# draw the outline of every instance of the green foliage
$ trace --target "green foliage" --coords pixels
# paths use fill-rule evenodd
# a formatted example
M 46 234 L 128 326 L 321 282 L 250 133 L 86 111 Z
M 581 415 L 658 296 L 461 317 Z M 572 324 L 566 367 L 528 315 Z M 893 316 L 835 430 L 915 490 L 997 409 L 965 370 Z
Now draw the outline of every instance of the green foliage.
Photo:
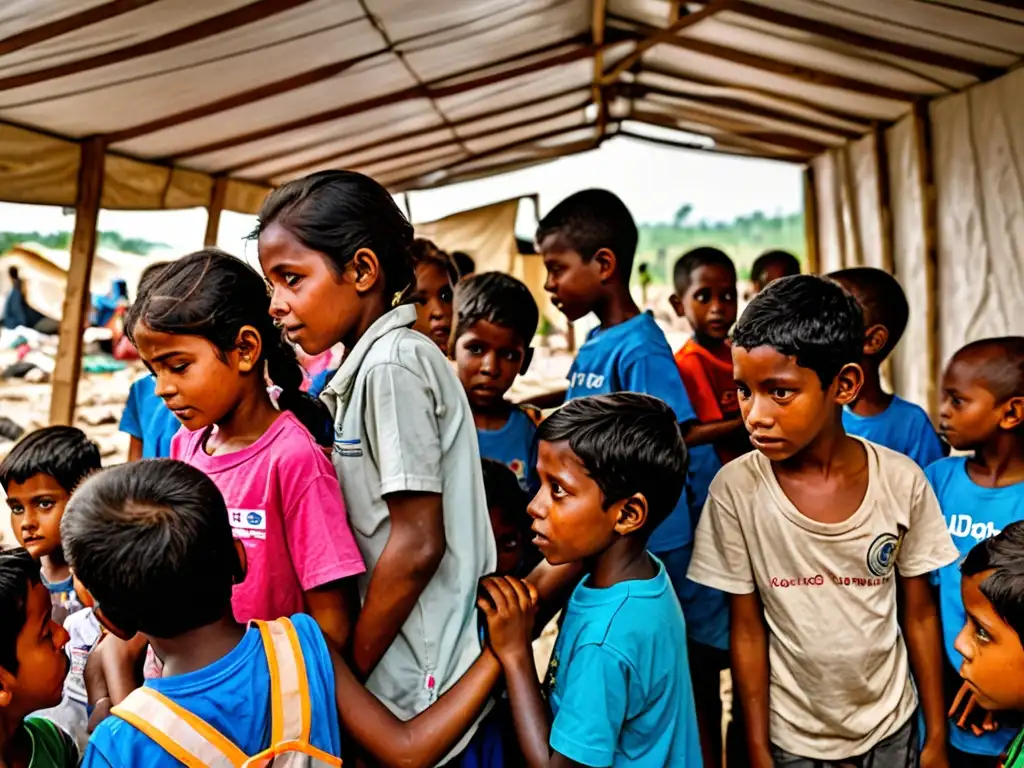
M 783 249 L 792 253 L 803 262 L 805 258 L 804 214 L 798 213 L 782 216 L 768 216 L 760 211 L 738 217 L 730 222 L 709 222 L 705 220 L 687 224 L 692 206 L 685 204 L 680 206 L 672 223 L 643 224 L 639 225 L 639 241 L 635 265 L 647 263 L 653 283 L 668 283 L 675 261 L 686 251 L 699 246 L 717 246 L 733 259 L 741 279 L 749 278 L 750 267 L 758 255 L 769 249 Z
M 34 243 L 51 249 L 66 250 L 70 248 L 72 233 L 68 231 L 59 232 L 42 234 L 38 232 L 0 232 L 0 254 L 5 253 L 13 247 L 22 243 Z M 126 238 L 117 232 L 99 232 L 99 245 L 126 253 L 145 255 L 158 248 L 168 248 L 164 243 L 151 242 L 141 238 Z

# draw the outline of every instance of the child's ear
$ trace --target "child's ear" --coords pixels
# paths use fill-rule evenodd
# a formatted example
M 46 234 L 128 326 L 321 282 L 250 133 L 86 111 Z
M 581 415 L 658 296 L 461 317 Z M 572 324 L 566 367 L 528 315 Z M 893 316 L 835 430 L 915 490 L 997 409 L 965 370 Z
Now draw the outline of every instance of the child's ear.
M 864 374 L 860 365 L 851 363 L 844 366 L 837 375 L 835 382 L 836 389 L 835 400 L 837 404 L 845 406 L 856 400 L 864 382 Z
M 0 666 L 0 708 L 4 708 L 10 705 L 13 700 L 16 678 L 4 668 Z
M 262 339 L 258 330 L 254 326 L 246 325 L 239 330 L 235 340 L 235 350 L 238 360 L 238 368 L 243 373 L 249 373 L 254 369 L 260 359 L 262 348 Z
M 238 561 L 238 569 L 235 575 L 235 579 L 234 584 L 241 584 L 244 580 L 247 573 L 247 554 L 243 542 L 238 539 L 234 539 L 234 545 Z
M 354 285 L 358 293 L 369 293 L 377 284 L 383 274 L 379 260 L 375 252 L 367 248 L 359 248 L 348 265 L 354 276 Z
M 648 516 L 648 506 L 647 501 L 643 494 L 637 493 L 619 503 L 620 507 L 618 518 L 614 528 L 615 532 L 622 536 L 632 534 L 639 530 L 646 524 Z
M 888 342 L 889 336 L 889 331 L 884 325 L 876 324 L 869 327 L 865 333 L 865 339 L 863 347 L 863 352 L 865 356 L 869 357 L 877 355 L 883 350 Z
M 684 317 L 685 314 L 681 297 L 676 293 L 672 293 L 669 299 L 670 304 L 678 317 Z
M 602 283 L 607 282 L 612 278 L 616 271 L 617 267 L 617 258 L 613 251 L 606 248 L 602 248 L 597 251 L 591 260 L 597 266 L 599 277 Z
M 529 346 L 525 349 L 519 373 L 522 375 L 526 374 L 533 359 L 534 355 L 534 348 Z
M 1008 431 L 1016 429 L 1024 423 L 1024 397 L 1013 397 L 1006 404 L 1003 415 L 999 423 L 1000 428 Z

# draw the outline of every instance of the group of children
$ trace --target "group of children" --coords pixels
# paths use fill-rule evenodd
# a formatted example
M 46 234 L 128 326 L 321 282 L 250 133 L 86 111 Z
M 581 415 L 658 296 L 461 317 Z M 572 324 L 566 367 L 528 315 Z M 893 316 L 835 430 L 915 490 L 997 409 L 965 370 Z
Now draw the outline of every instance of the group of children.
M 291 182 L 268 196 L 255 231 L 261 272 L 219 251 L 201 251 L 145 274 L 124 326 L 152 375 L 135 384 L 122 426 L 133 437 L 130 463 L 101 471 L 98 449 L 74 428 L 50 427 L 23 438 L 0 466 L 20 550 L 0 554 L 0 763 L 18 766 L 88 766 L 292 764 L 350 765 L 716 766 L 797 766 L 1024 766 L 1013 710 L 1023 710 L 1024 515 L 1024 338 L 989 339 L 961 349 L 943 374 L 940 440 L 923 410 L 884 391 L 881 368 L 908 324 L 907 302 L 895 279 L 877 269 L 848 269 L 826 278 L 802 275 L 792 255 L 769 251 L 753 267 L 754 297 L 738 321 L 737 269 L 717 248 L 696 248 L 675 264 L 673 308 L 690 322 L 694 335 L 674 356 L 661 330 L 629 293 L 638 229 L 624 204 L 610 192 L 588 189 L 561 202 L 540 222 L 536 238 L 553 301 L 571 322 L 593 312 L 599 321 L 573 362 L 562 406 L 543 421 L 537 408 L 512 405 L 505 394 L 529 364 L 539 310 L 525 285 L 497 272 L 466 275 L 447 254 L 420 240 L 384 188 L 358 173 L 331 170 Z M 304 389 L 294 347 L 315 356 L 340 343 L 346 355 L 313 398 Z M 559 633 L 547 672 L 539 679 L 530 643 L 544 622 L 561 610 Z M 720 672 L 732 668 L 733 723 L 723 747 Z M 971 455 L 943 459 L 947 446 Z

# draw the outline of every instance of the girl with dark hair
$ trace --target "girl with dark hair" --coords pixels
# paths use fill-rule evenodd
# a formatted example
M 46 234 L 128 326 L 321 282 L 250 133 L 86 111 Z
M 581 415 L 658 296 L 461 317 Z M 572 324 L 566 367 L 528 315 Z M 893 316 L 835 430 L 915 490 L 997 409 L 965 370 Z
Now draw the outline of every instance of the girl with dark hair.
M 429 339 L 411 328 L 417 321 L 416 307 L 400 303 L 415 279 L 410 254 L 414 231 L 387 191 L 369 177 L 350 171 L 326 171 L 293 181 L 272 192 L 263 205 L 257 230 L 260 263 L 272 289 L 270 312 L 292 341 L 314 355 L 340 342 L 346 349 L 345 360 L 320 397 L 334 414 L 334 465 L 346 499 L 350 518 L 369 571 L 360 581 L 361 612 L 353 634 L 353 661 L 368 688 L 406 721 L 431 705 L 467 671 L 481 651 L 475 604 L 478 579 L 496 568 L 496 551 L 489 521 L 474 422 L 464 392 L 447 359 Z M 465 738 L 451 753 L 466 762 L 497 751 L 489 728 L 480 728 L 471 746 Z
M 441 250 L 430 240 L 418 238 L 412 243 L 411 254 L 414 268 L 415 288 L 412 298 L 417 307 L 418 318 L 413 328 L 431 338 L 445 355 L 449 355 L 452 327 L 454 286 L 459 282 L 459 273 L 454 262 L 448 254 Z
M 245 580 L 234 588 L 232 603 L 236 621 L 271 620 L 301 612 L 310 613 L 336 648 L 346 645 L 355 613 L 355 588 L 350 578 L 365 570 L 347 521 L 343 502 L 331 466 L 313 436 L 329 435 L 329 417 L 322 404 L 300 392 L 302 375 L 293 351 L 268 316 L 270 300 L 262 277 L 246 263 L 217 250 L 204 250 L 185 257 L 158 273 L 128 313 L 126 329 L 155 378 L 154 390 L 184 426 L 172 440 L 170 456 L 198 468 L 214 481 L 225 498 L 234 535 L 244 543 L 248 565 Z M 267 378 L 280 390 L 276 406 L 267 387 Z

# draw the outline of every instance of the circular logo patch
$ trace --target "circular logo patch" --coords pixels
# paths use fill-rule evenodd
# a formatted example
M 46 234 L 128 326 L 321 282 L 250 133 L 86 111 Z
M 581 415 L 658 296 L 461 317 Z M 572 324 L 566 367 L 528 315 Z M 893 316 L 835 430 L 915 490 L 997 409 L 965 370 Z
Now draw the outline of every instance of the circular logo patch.
M 886 577 L 893 571 L 899 546 L 899 537 L 890 533 L 885 533 L 878 536 L 870 545 L 867 555 L 867 567 L 872 574 L 877 577 Z

